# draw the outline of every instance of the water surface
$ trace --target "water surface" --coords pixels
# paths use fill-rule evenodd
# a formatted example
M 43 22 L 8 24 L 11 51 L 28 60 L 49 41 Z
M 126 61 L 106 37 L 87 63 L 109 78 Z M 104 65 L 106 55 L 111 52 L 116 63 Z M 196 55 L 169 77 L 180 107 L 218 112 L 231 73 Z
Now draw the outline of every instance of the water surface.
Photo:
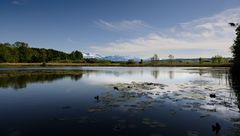
M 72 136 L 84 134 L 91 135 L 133 135 L 166 136 L 206 136 L 223 135 L 236 136 L 240 135 L 239 131 L 240 117 L 239 109 L 240 107 L 237 90 L 232 89 L 229 82 L 228 68 L 203 68 L 143 67 L 58 67 L 45 68 L 36 67 L 32 68 L 0 68 L 0 135 L 3 136 L 62 136 Z M 221 125 L 221 131 L 217 134 L 212 129 L 212 125 L 216 126 L 216 122 Z

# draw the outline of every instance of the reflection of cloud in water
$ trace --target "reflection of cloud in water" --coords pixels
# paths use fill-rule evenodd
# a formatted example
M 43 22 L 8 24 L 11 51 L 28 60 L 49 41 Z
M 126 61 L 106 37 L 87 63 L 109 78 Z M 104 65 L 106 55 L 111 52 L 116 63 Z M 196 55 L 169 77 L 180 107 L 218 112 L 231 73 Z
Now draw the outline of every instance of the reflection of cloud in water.
M 169 78 L 172 79 L 174 78 L 174 72 L 173 71 L 169 71 Z
M 130 70 L 126 68 L 122 68 L 118 69 L 112 68 L 114 69 L 109 69 L 103 70 L 96 72 L 91 72 L 84 75 L 82 76 L 87 77 L 82 79 L 86 81 L 86 83 L 95 83 L 93 84 L 102 83 L 109 83 L 126 82 L 128 83 L 132 81 L 141 82 L 155 82 L 172 83 L 172 79 L 174 79 L 174 82 L 181 82 L 186 81 L 195 77 L 196 75 L 191 74 L 186 71 L 183 70 L 178 68 L 169 70 L 170 69 L 164 68 L 148 68 L 144 69 L 140 68 L 131 68 Z

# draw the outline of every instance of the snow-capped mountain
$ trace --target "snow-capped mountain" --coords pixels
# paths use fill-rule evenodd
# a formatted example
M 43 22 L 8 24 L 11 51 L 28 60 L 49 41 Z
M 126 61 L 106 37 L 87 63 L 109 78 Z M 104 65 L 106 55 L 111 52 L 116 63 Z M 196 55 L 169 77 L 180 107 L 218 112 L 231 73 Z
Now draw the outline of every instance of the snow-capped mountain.
M 92 58 L 101 59 L 103 57 L 101 55 L 97 54 L 88 53 L 82 52 L 83 56 L 83 58 Z
M 136 61 L 139 61 L 140 59 L 136 57 L 122 56 L 117 55 L 111 56 L 103 56 L 98 54 L 88 53 L 82 52 L 84 53 L 82 53 L 84 58 L 93 58 L 106 60 L 115 61 L 129 61 L 127 60 L 132 59 Z
M 103 59 L 113 61 L 129 61 L 127 60 L 132 59 L 136 61 L 139 61 L 140 59 L 135 57 L 123 56 L 115 55 L 113 56 L 107 56 L 103 57 Z

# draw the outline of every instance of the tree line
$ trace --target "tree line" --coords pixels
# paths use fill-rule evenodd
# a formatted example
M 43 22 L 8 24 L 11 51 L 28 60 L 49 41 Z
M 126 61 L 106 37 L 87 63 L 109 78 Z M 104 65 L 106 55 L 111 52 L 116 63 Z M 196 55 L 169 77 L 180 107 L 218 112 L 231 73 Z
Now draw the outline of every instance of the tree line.
M 33 48 L 29 47 L 27 43 L 21 42 L 15 42 L 14 44 L 6 43 L 0 43 L 0 62 L 7 62 L 16 63 L 21 62 L 19 63 L 38 62 L 47 62 L 52 61 L 71 60 L 82 60 L 83 58 L 83 54 L 79 51 L 77 50 L 70 53 L 67 53 L 60 51 L 52 49 L 38 48 Z

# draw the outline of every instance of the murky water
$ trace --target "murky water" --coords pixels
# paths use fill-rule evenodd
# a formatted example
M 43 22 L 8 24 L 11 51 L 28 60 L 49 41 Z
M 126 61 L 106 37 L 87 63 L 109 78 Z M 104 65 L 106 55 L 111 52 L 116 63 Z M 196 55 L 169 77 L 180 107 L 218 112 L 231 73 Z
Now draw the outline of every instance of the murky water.
M 134 67 L 130 68 L 126 67 L 122 68 L 116 67 L 61 67 L 57 68 L 0 68 L 0 136 L 54 136 L 105 135 L 115 135 L 174 136 L 213 136 L 217 135 L 232 136 L 240 136 L 240 118 L 239 108 L 240 108 L 239 95 L 236 90 L 232 89 L 229 84 L 228 68 L 180 68 L 160 67 L 162 68 L 148 67 L 140 68 Z

